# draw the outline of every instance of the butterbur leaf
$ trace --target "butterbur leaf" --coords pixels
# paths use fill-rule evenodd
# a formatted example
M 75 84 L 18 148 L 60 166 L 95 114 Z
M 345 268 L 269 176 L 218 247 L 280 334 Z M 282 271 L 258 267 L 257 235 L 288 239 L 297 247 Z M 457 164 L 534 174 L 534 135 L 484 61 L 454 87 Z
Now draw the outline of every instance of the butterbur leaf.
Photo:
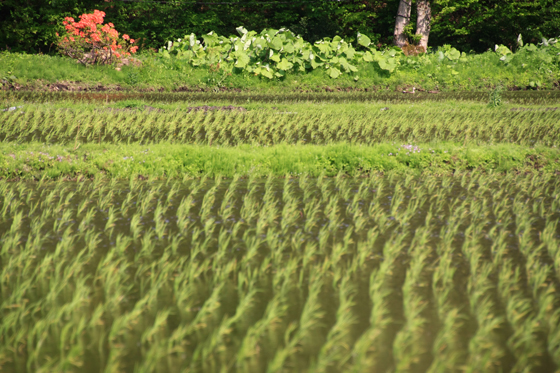
M 330 45 L 325 43 L 316 43 L 315 46 L 319 49 L 321 53 L 328 54 L 332 50 Z
M 346 72 L 357 72 L 357 68 L 354 66 L 348 63 L 348 62 L 345 58 L 341 57 L 339 59 L 339 64 L 343 67 Z
M 242 68 L 246 66 L 250 62 L 250 58 L 247 54 L 243 53 L 238 53 L 238 58 L 234 66 L 240 68 Z
M 281 39 L 277 36 L 275 36 L 268 44 L 268 45 L 270 48 L 278 51 L 278 50 L 282 49 L 283 44 Z
M 396 62 L 393 58 L 385 59 L 387 58 L 382 58 L 378 60 L 379 67 L 384 70 L 391 72 L 393 72 L 395 69 L 397 65 L 396 66 Z
M 350 45 L 346 50 L 345 53 L 347 58 L 351 60 L 352 59 L 354 58 L 356 52 L 354 48 Z
M 262 72 L 261 70 L 261 75 L 262 75 L 270 79 L 273 79 L 274 76 L 272 72 L 268 70 L 264 69 L 263 70 Z
M 290 70 L 293 66 L 293 64 L 289 62 L 286 58 L 282 58 L 281 62 L 277 64 L 277 68 L 282 70 L 286 71 Z
M 445 55 L 449 60 L 454 61 L 458 60 L 460 58 L 461 54 L 457 49 L 453 48 L 446 52 L 445 51 Z
M 506 46 L 502 45 L 498 46 L 496 44 L 495 52 L 500 55 L 503 56 L 505 56 L 512 53 Z
M 205 35 L 202 36 L 204 40 L 204 43 L 206 47 L 212 47 L 216 45 L 218 41 L 218 37 L 214 34 L 211 31 L 209 34 Z
M 361 34 L 358 32 L 357 36 L 357 40 L 358 44 L 363 45 L 361 46 L 368 47 L 371 43 L 371 39 L 365 35 Z
M 363 61 L 368 62 L 373 62 L 373 55 L 368 51 L 366 51 L 363 56 L 363 58 L 362 56 Z
M 334 79 L 338 78 L 341 74 L 341 71 L 334 67 L 331 67 L 329 70 L 329 76 Z
M 314 69 L 316 69 L 316 68 L 321 66 L 324 65 L 316 60 L 318 59 L 312 59 L 310 62 L 311 67 Z
M 266 66 L 260 66 L 254 69 L 253 71 L 255 74 L 256 75 L 261 75 L 271 79 L 274 77 L 273 72 L 269 69 L 268 65 Z
M 236 30 L 240 35 L 244 35 L 247 34 L 248 30 L 242 26 L 240 26 L 236 28 Z
M 295 50 L 293 45 L 292 42 L 288 41 L 283 47 L 283 52 L 288 53 L 293 53 L 294 51 Z

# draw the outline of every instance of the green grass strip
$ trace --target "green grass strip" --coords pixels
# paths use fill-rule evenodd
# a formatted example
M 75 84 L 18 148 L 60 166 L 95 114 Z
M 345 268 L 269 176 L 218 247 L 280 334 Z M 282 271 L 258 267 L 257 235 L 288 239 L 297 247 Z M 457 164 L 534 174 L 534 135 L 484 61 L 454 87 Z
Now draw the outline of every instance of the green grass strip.
M 154 145 L 85 144 L 75 149 L 71 146 L 30 143 L 25 144 L 3 143 L 0 147 L 0 177 L 6 179 L 76 178 L 87 177 L 127 178 L 136 177 L 171 178 L 195 177 L 203 175 L 284 175 L 288 174 L 335 175 L 341 172 L 352 175 L 392 171 L 412 173 L 447 174 L 472 170 L 504 172 L 560 172 L 560 152 L 558 148 L 538 147 L 534 148 L 508 144 L 485 146 L 465 146 L 455 143 L 421 144 L 393 144 L 385 143 L 369 146 L 338 144 L 321 146 L 309 145 L 279 145 L 268 147 L 244 145 L 236 147 L 217 147 L 161 143 Z
M 124 66 L 119 72 L 112 66 L 85 67 L 68 58 L 44 55 L 30 55 L 5 52 L 0 54 L 0 66 L 5 66 L 10 70 L 9 81 L 11 86 L 29 89 L 49 89 L 48 83 L 64 89 L 125 89 L 129 90 L 152 89 L 164 89 L 168 91 L 180 89 L 208 90 L 239 89 L 255 92 L 269 91 L 276 92 L 318 90 L 354 89 L 399 90 L 404 86 L 443 91 L 464 91 L 485 89 L 499 85 L 507 87 L 553 89 L 557 87 L 560 76 L 560 69 L 555 56 L 544 53 L 534 53 L 507 63 L 500 60 L 501 55 L 491 51 L 478 55 L 469 55 L 459 61 L 452 61 L 447 58 L 440 59 L 437 52 L 418 57 L 401 57 L 396 71 L 390 73 L 377 67 L 377 63 L 364 62 L 357 64 L 358 73 L 354 74 L 344 74 L 337 79 L 330 78 L 327 71 L 321 68 L 304 72 L 288 72 L 284 78 L 271 80 L 238 69 L 231 74 L 226 71 L 213 71 L 206 67 L 194 67 L 180 59 L 158 59 L 146 54 L 135 56 L 142 61 L 142 67 Z

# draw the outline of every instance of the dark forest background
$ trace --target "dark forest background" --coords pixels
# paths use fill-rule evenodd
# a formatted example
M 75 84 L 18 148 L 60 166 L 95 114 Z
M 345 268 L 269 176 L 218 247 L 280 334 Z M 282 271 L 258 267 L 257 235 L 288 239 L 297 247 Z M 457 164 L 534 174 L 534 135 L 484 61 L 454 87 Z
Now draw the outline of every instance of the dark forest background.
M 61 21 L 66 16 L 77 18 L 80 14 L 98 9 L 106 13 L 105 21 L 114 23 L 118 30 L 140 40 L 141 48 L 159 48 L 167 41 L 182 37 L 192 32 L 199 36 L 210 31 L 225 35 L 236 34 L 235 27 L 242 25 L 248 29 L 259 31 L 265 28 L 288 28 L 312 43 L 326 36 L 340 35 L 349 41 L 355 40 L 357 32 L 369 35 L 376 44 L 391 44 L 398 0 L 348 0 L 344 1 L 306 0 L 199 0 L 158 1 L 146 0 L 0 0 L 0 49 L 32 53 L 55 53 L 56 31 L 63 32 Z M 449 44 L 465 52 L 482 52 L 498 44 L 515 47 L 518 34 L 522 34 L 525 42 L 538 42 L 543 38 L 560 37 L 560 0 L 438 0 L 432 2 L 432 30 L 429 44 L 433 47 Z M 415 15 L 413 11 L 412 24 L 414 28 Z

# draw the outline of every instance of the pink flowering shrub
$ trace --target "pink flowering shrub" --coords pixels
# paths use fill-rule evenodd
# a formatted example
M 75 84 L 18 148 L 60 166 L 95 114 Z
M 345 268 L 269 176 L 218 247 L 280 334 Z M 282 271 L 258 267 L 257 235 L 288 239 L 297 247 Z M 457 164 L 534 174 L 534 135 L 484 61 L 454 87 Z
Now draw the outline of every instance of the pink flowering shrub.
M 60 37 L 58 44 L 58 48 L 60 53 L 76 60 L 83 64 L 109 64 L 117 61 L 124 57 L 129 56 L 137 51 L 138 46 L 134 46 L 135 40 L 124 34 L 120 37 L 118 32 L 112 23 L 103 24 L 105 13 L 101 11 L 95 10 L 94 13 L 81 15 L 77 23 L 72 17 L 66 17 L 63 22 L 66 30 L 66 35 Z

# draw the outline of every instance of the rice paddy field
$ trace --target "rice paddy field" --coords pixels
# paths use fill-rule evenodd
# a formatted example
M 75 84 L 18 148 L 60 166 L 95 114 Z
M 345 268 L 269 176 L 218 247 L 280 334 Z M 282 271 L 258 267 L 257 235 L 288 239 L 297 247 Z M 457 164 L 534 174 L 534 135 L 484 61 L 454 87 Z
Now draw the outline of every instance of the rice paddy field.
M 197 101 L 163 100 L 72 100 L 53 95 L 44 100 L 3 95 L 0 99 L 15 110 L 0 112 L 0 349 L 0 372 L 556 372 L 560 367 L 560 184 L 558 176 L 560 106 L 556 98 L 531 93 L 510 98 L 500 107 L 490 109 L 482 99 L 444 100 L 389 99 L 336 101 L 302 100 Z M 103 157 L 101 164 L 120 157 L 127 163 L 132 153 L 141 164 L 161 162 L 160 169 L 175 170 L 173 174 L 153 171 L 101 172 L 84 179 L 71 179 L 65 170 L 75 163 Z M 202 162 L 193 174 L 180 167 L 222 151 L 222 169 Z M 363 170 L 364 159 L 388 159 L 401 165 L 390 169 Z M 244 151 L 265 155 L 243 168 L 231 162 Z M 509 160 L 509 166 L 488 161 L 465 167 L 451 165 L 476 158 Z M 326 153 L 332 165 L 350 158 L 363 162 L 330 168 L 318 161 Z M 254 166 L 276 158 L 287 165 L 254 171 Z M 190 158 L 165 158 L 166 153 L 194 152 L 198 155 Z M 156 155 L 138 159 L 148 146 Z M 24 158 L 48 148 L 30 163 Z M 203 105 L 230 109 L 196 109 Z M 8 174 L 17 164 L 19 176 Z

